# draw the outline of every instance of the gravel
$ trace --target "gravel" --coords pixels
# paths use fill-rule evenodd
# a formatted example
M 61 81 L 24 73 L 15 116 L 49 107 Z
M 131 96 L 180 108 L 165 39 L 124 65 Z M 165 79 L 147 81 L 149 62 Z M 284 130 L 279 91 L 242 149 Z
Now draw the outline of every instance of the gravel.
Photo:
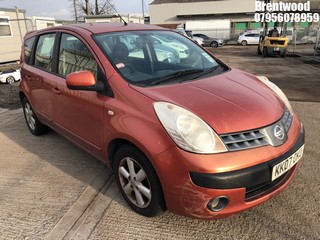
M 9 84 L 0 84 L 0 108 L 12 109 L 16 109 L 21 107 L 18 91 L 19 82 L 16 82 L 11 85 Z

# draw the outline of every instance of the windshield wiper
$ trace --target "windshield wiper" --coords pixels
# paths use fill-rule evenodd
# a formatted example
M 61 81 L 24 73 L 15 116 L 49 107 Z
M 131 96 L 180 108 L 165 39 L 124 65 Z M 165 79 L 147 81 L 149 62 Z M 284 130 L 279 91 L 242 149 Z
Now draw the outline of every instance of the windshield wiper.
M 170 74 L 163 77 L 158 78 L 149 84 L 152 85 L 156 85 L 170 80 L 175 79 L 178 77 L 185 76 L 191 74 L 201 73 L 207 70 L 205 69 L 188 69 L 184 70 L 181 70 Z
M 196 79 L 205 75 L 209 73 L 211 73 L 217 70 L 218 69 L 222 68 L 222 66 L 218 65 L 217 65 L 213 67 L 208 69 L 204 69 L 204 71 L 200 74 L 190 79 Z

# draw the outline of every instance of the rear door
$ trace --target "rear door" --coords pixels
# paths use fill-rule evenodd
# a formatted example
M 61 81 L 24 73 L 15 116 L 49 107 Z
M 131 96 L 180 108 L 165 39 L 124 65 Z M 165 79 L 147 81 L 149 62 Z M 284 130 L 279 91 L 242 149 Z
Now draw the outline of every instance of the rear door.
M 32 65 L 28 65 L 23 68 L 23 75 L 27 82 L 29 89 L 29 97 L 34 110 L 39 118 L 43 121 L 49 123 L 51 122 L 52 118 L 53 111 L 52 106 L 52 91 L 51 87 L 53 79 L 52 80 L 53 74 L 52 75 L 53 65 L 53 57 L 55 42 L 56 33 L 47 33 L 39 36 L 36 42 L 35 49 L 34 63 Z
M 259 42 L 260 34 L 254 34 L 253 39 L 253 43 L 251 44 L 258 44 Z

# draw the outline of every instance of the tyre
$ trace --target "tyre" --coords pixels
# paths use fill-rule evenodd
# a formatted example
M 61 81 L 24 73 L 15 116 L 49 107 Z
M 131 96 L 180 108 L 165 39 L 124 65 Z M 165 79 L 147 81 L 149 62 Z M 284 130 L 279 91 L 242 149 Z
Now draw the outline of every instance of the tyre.
M 217 48 L 218 47 L 218 43 L 214 41 L 210 43 L 210 46 L 213 48 Z
M 246 46 L 247 45 L 247 41 L 245 40 L 244 39 L 241 43 L 242 46 Z
M 44 125 L 39 121 L 34 112 L 27 98 L 25 97 L 22 101 L 24 115 L 28 128 L 32 134 L 37 136 L 45 133 L 48 131 L 48 127 Z
M 282 55 L 281 53 L 281 58 L 286 58 L 286 50 Z
M 15 82 L 15 78 L 13 76 L 9 76 L 6 78 L 6 82 L 9 84 L 13 84 Z
M 268 56 L 268 52 L 266 47 L 263 48 L 263 54 L 262 52 L 263 56 L 263 57 L 267 57 Z
M 157 175 L 151 164 L 142 152 L 135 147 L 130 145 L 124 145 L 116 152 L 113 164 L 116 181 L 122 195 L 130 207 L 136 212 L 147 217 L 152 217 L 157 215 L 165 209 L 164 199 L 161 186 Z

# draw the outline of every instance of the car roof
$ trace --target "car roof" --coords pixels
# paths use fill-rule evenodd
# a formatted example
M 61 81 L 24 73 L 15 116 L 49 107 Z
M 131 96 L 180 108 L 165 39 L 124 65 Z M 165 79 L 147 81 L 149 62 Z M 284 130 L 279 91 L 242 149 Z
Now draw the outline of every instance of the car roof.
M 28 32 L 26 36 L 27 38 L 35 35 L 47 32 L 50 32 L 62 30 L 68 30 L 77 32 L 81 33 L 92 34 L 96 34 L 108 32 L 130 31 L 141 30 L 169 30 L 160 27 L 151 25 L 143 24 L 136 24 L 130 23 L 126 25 L 123 23 L 82 23 L 78 24 L 71 24 L 53 27 L 48 28 L 41 30 Z

